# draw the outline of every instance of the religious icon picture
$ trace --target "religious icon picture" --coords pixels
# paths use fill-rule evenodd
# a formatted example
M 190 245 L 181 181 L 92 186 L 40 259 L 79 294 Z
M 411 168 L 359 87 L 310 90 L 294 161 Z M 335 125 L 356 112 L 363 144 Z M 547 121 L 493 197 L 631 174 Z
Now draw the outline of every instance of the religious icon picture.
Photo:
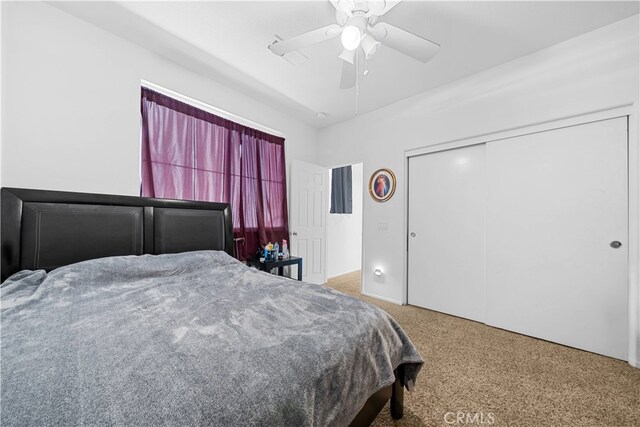
M 389 169 L 384 168 L 376 171 L 372 174 L 369 183 L 369 191 L 372 198 L 378 202 L 385 202 L 391 198 L 395 192 L 396 180 L 394 173 Z

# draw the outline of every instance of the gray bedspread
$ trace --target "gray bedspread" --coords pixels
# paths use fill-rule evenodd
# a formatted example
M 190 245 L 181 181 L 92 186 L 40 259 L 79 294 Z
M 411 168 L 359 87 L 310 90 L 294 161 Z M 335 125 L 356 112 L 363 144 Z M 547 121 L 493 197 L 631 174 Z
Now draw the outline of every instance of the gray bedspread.
M 20 271 L 1 285 L 1 425 L 198 425 L 265 426 L 348 425 L 372 393 L 394 382 L 393 368 L 405 362 L 405 383 L 415 380 L 422 363 L 420 355 L 397 323 L 381 309 L 328 288 L 271 275 L 248 267 L 222 252 L 204 251 L 169 255 L 112 257 L 78 263 L 50 271 Z

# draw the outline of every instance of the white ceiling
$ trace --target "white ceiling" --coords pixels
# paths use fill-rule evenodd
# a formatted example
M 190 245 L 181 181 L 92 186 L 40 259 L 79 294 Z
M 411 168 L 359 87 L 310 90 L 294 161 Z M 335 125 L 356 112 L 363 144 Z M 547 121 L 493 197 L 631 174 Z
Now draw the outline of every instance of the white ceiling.
M 55 2 L 56 6 L 119 35 L 160 53 L 203 74 L 208 75 L 255 98 L 281 109 L 316 127 L 324 127 L 352 118 L 355 114 L 355 89 L 341 90 L 339 84 L 342 62 L 337 57 L 341 50 L 339 37 L 300 51 L 310 59 L 296 66 L 273 54 L 266 47 L 277 35 L 286 38 L 335 22 L 335 10 L 329 1 L 249 1 L 169 2 L 128 1 L 124 2 Z M 359 114 L 363 114 L 419 93 L 542 49 L 589 31 L 639 13 L 639 1 L 519 1 L 505 2 L 483 1 L 409 1 L 405 0 L 380 19 L 442 45 L 435 58 L 424 64 L 383 46 L 368 63 L 369 75 L 360 79 Z M 328 116 L 320 121 L 316 116 L 316 112 L 325 112 Z

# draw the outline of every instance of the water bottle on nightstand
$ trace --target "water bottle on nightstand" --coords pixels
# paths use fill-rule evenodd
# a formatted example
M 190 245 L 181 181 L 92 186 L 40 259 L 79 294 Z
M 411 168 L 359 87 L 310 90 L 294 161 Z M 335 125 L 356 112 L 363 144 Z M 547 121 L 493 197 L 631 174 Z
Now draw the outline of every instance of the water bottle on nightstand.
M 282 244 L 282 248 L 283 258 L 289 258 L 289 253 L 287 244 L 287 240 L 283 239 Z

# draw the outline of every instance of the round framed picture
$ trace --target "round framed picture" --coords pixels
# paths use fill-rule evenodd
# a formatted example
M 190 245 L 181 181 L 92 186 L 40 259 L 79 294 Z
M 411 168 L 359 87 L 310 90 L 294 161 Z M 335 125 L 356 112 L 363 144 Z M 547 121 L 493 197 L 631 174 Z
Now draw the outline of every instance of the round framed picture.
M 372 174 L 369 183 L 369 191 L 372 198 L 378 202 L 385 202 L 391 198 L 395 192 L 396 180 L 394 173 L 389 169 L 384 168 L 376 171 Z

